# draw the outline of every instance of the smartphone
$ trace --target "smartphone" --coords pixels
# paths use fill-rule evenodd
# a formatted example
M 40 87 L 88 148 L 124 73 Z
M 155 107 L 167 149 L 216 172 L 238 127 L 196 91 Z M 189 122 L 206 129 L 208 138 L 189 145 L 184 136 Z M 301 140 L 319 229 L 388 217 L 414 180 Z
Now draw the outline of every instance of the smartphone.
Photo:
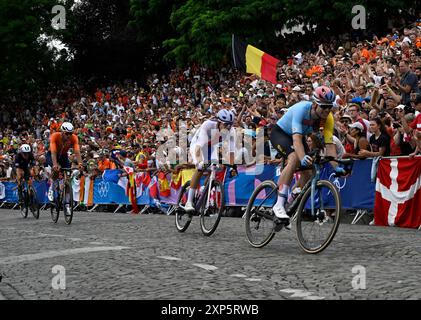
M 382 77 L 380 82 L 382 86 L 383 85 L 385 84 L 385 82 L 384 77 Z

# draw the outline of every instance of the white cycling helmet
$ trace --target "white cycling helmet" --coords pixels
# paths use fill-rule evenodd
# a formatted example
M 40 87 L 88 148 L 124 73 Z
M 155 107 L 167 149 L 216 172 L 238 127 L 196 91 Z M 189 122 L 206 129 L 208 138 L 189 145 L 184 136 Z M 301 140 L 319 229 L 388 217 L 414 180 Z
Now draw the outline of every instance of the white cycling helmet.
M 74 128 L 72 124 L 69 122 L 64 122 L 61 126 L 61 132 L 69 133 L 73 133 Z
M 31 152 L 31 148 L 30 145 L 26 144 L 23 144 L 20 149 L 21 151 L 21 152 L 25 153 L 29 153 Z
M 234 114 L 231 112 L 225 109 L 221 109 L 217 114 L 217 117 L 220 122 L 232 124 L 234 121 Z

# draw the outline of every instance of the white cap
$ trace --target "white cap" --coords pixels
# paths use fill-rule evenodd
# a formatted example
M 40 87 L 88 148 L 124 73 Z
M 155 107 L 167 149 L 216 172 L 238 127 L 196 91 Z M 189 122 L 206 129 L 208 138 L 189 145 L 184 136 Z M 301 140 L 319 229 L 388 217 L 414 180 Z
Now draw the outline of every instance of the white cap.
M 294 91 L 301 91 L 301 89 L 298 85 L 296 86 L 291 90 Z
M 394 108 L 397 109 L 402 109 L 402 111 L 405 107 L 406 106 L 401 104 L 396 107 Z
M 364 129 L 363 125 L 359 122 L 356 122 L 349 125 L 350 128 L 356 128 L 360 130 L 361 132 L 365 130 Z
M 281 84 L 277 84 L 276 87 L 276 88 L 281 89 L 282 89 L 282 85 Z
M 403 40 L 402 39 L 402 43 L 407 42 L 412 43 L 412 42 L 409 37 L 405 36 Z

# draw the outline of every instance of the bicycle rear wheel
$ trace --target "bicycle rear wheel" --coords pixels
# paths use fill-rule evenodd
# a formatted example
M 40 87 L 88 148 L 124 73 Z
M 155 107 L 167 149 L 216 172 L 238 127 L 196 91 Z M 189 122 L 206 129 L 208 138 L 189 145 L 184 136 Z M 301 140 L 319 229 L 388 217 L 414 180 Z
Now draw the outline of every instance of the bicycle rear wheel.
M 63 199 L 62 204 L 63 202 L 63 207 L 65 222 L 68 225 L 70 225 L 72 221 L 73 217 L 73 194 L 71 184 L 68 182 L 66 182 L 63 194 Z
M 335 235 L 338 229 L 340 221 L 341 203 L 339 194 L 336 188 L 330 181 L 321 180 L 317 182 L 314 197 L 314 214 L 312 214 L 311 207 L 311 188 L 307 189 L 304 194 L 297 211 L 297 218 L 296 222 L 297 230 L 297 237 L 301 248 L 306 252 L 312 254 L 319 253 L 328 247 Z
M 177 203 L 177 207 L 175 211 L 175 223 L 176 227 L 179 232 L 185 232 L 189 226 L 191 222 L 192 218 L 192 214 L 187 213 L 184 209 L 184 207 L 187 201 L 188 195 L 188 193 L 190 189 L 190 180 L 183 185 Z
M 209 206 L 206 210 L 205 206 L 206 206 L 209 189 L 205 190 L 206 194 L 203 200 L 202 206 L 200 209 L 200 223 L 202 232 L 206 236 L 210 236 L 214 233 L 217 228 L 221 218 L 222 213 L 224 209 L 224 194 L 223 185 L 218 181 L 214 180 L 210 188 L 210 193 Z
M 268 244 L 273 238 L 275 234 L 273 220 L 273 213 L 272 208 L 277 199 L 277 185 L 272 181 L 268 180 L 261 183 L 254 191 L 248 203 L 245 215 L 245 225 L 247 240 L 253 247 L 260 248 Z
M 35 219 L 39 219 L 40 212 L 40 208 L 37 197 L 35 189 L 34 190 L 33 186 L 30 186 L 29 189 L 29 206 L 32 213 Z

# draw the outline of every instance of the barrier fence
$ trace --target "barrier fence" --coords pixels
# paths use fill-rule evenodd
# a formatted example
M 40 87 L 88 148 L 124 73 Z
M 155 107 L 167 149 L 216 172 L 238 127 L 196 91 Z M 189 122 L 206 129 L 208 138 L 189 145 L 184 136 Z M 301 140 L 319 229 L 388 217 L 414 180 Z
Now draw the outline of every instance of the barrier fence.
M 332 168 L 329 164 L 322 170 L 321 178 L 332 181 L 337 187 L 341 195 L 344 209 L 370 209 L 374 208 L 375 183 L 371 181 L 372 159 L 355 161 L 352 175 L 345 178 L 338 178 L 334 176 Z M 126 178 L 117 178 L 118 170 L 108 170 L 103 176 L 92 181 L 87 177 L 82 181 L 73 181 L 74 200 L 89 206 L 99 204 L 103 205 L 114 204 L 131 204 L 127 195 L 128 182 Z M 264 165 L 262 171 L 255 167 L 238 166 L 238 175 L 234 177 L 226 176 L 224 181 L 225 201 L 225 206 L 246 206 L 253 191 L 262 181 L 269 180 L 277 181 L 280 174 L 279 168 L 274 165 Z M 157 201 L 161 203 L 175 204 L 182 186 L 191 176 L 194 170 L 185 170 L 177 177 L 167 173 L 165 180 L 156 175 L 147 177 L 141 174 L 136 177 L 136 199 L 138 205 L 156 205 Z M 0 182 L 0 202 L 14 203 L 18 201 L 16 182 Z M 34 181 L 34 185 L 40 203 L 44 204 L 49 202 L 47 197 L 49 186 L 47 181 Z M 174 184 L 175 179 L 181 180 Z M 204 178 L 202 178 L 201 185 L 203 185 Z

